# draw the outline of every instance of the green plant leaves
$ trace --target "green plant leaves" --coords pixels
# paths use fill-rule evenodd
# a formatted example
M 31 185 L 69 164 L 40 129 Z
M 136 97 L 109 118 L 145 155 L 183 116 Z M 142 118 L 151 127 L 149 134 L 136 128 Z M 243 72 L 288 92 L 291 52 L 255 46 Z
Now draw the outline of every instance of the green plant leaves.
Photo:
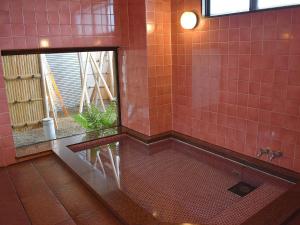
M 117 106 L 115 101 L 112 101 L 108 107 L 107 108 L 105 112 L 100 111 L 95 105 L 93 105 L 87 110 L 80 114 L 73 116 L 74 121 L 76 122 L 85 129 L 89 131 L 97 130 L 102 129 L 109 128 L 115 126 L 117 121 Z

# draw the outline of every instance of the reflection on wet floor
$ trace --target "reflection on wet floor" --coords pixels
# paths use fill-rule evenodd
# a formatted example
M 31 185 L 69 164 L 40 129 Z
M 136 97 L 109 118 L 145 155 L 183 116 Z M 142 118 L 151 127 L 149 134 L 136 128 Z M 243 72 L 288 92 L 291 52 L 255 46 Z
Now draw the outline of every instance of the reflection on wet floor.
M 120 188 L 120 165 L 119 146 L 119 142 L 115 142 L 108 145 L 98 147 L 84 151 L 79 152 L 79 156 L 83 159 L 89 161 L 95 168 L 99 170 L 99 171 L 105 178 L 107 177 L 106 173 L 112 173 L 119 188 Z

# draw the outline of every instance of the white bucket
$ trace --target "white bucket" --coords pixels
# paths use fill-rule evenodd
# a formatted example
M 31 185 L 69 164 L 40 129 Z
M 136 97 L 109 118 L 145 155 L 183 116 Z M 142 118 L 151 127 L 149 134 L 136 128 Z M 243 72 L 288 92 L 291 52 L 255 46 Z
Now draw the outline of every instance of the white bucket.
M 54 122 L 53 118 L 47 117 L 49 118 L 45 118 L 42 120 L 43 126 L 44 135 L 47 140 L 51 140 L 56 139 L 56 134 L 55 129 Z

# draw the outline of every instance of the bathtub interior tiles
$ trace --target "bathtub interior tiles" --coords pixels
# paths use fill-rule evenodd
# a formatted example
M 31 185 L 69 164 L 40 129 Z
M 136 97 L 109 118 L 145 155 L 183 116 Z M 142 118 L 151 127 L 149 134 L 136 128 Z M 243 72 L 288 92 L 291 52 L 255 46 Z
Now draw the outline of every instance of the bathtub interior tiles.
M 290 188 L 290 184 L 271 177 L 221 158 L 217 157 L 175 140 L 166 140 L 150 145 L 146 145 L 128 136 L 110 144 L 72 153 L 87 162 L 98 171 L 98 176 L 105 177 L 105 187 L 116 187 L 114 195 L 122 195 L 118 192 L 126 194 L 133 202 L 143 208 L 161 222 L 168 222 L 172 224 L 192 223 L 199 224 L 240 224 Z M 252 192 L 242 197 L 227 190 L 240 182 L 246 183 L 255 188 Z M 113 198 L 107 198 L 102 190 L 97 193 L 103 196 L 112 209 L 119 211 Z M 119 157 L 119 167 L 107 158 L 110 150 L 114 158 Z M 101 167 L 97 154 L 99 154 L 103 164 Z M 257 204 L 251 204 L 254 200 Z M 234 223 L 231 217 L 235 218 Z

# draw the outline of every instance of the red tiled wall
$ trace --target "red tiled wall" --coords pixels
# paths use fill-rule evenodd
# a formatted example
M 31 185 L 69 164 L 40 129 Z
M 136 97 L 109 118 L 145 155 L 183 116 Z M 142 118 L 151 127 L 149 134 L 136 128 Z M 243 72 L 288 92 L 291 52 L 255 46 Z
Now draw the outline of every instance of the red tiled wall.
M 172 58 L 171 45 L 171 0 L 146 0 L 146 12 L 147 34 L 147 45 L 148 67 L 149 99 L 150 134 L 152 135 L 172 130 L 171 97 Z
M 0 49 L 39 48 L 41 39 L 47 39 L 51 47 L 121 46 L 119 57 L 119 67 L 121 87 L 121 96 L 122 124 L 128 127 L 148 135 L 160 133 L 172 129 L 254 157 L 259 147 L 270 147 L 284 152 L 284 157 L 273 162 L 283 166 L 300 172 L 300 129 L 300 120 L 299 115 L 300 97 L 300 53 L 299 48 L 300 8 L 279 10 L 207 19 L 202 18 L 198 27 L 192 31 L 183 31 L 179 24 L 179 16 L 185 10 L 196 10 L 200 16 L 200 0 L 147 0 L 143 1 L 135 0 L 2 0 L 0 7 Z M 14 161 L 14 149 L 4 88 L 1 65 L 0 76 L 0 166 Z M 102 11 L 109 3 L 114 5 L 115 24 L 111 24 L 107 19 L 107 11 Z
M 171 49 L 171 0 L 147 0 L 141 1 L 133 0 L 129 0 L 128 8 L 129 22 L 128 20 L 129 30 L 128 36 L 129 40 L 129 46 L 122 58 L 122 71 L 126 71 L 121 83 L 123 87 L 125 83 L 127 88 L 121 88 L 121 93 L 123 97 L 123 105 L 122 109 L 123 124 L 147 135 L 152 135 L 172 130 L 171 98 L 172 54 Z
M 284 157 L 274 160 L 272 163 L 300 172 L 300 8 L 283 9 L 261 12 L 211 18 L 200 18 L 200 23 L 194 31 L 183 31 L 179 25 L 179 18 L 181 13 L 186 10 L 196 10 L 200 16 L 200 0 L 185 1 L 179 0 L 172 0 L 172 39 L 173 61 L 173 129 L 200 139 L 255 157 L 257 150 L 262 147 L 269 147 L 274 150 L 280 150 L 284 152 Z M 267 160 L 265 156 L 261 159 Z
M 121 87 L 122 123 L 130 128 L 134 129 L 143 133 L 149 134 L 149 127 L 148 84 L 146 62 L 145 4 L 135 0 L 122 1 L 118 0 L 1 0 L 0 7 L 0 50 L 19 49 L 30 49 L 44 47 L 40 45 L 42 40 L 47 40 L 50 48 L 71 47 L 112 46 L 121 46 L 119 57 Z M 4 87 L 2 65 L 0 65 L 0 166 L 14 162 L 15 151 L 10 124 L 7 104 Z M 109 6 L 113 7 L 112 11 L 107 10 Z M 114 23 L 108 19 L 114 17 Z
M 121 51 L 120 58 L 119 72 L 121 73 L 120 79 L 121 87 L 121 95 L 122 105 L 121 109 L 122 125 L 126 126 L 147 135 L 150 135 L 149 106 L 148 84 L 147 67 L 147 54 L 146 31 L 145 1 L 133 0 L 128 0 L 128 5 L 127 9 L 128 13 L 128 17 L 122 17 L 122 30 L 127 31 L 127 33 L 122 35 L 126 43 L 127 43 Z M 126 7 L 122 7 L 122 12 L 126 11 Z

